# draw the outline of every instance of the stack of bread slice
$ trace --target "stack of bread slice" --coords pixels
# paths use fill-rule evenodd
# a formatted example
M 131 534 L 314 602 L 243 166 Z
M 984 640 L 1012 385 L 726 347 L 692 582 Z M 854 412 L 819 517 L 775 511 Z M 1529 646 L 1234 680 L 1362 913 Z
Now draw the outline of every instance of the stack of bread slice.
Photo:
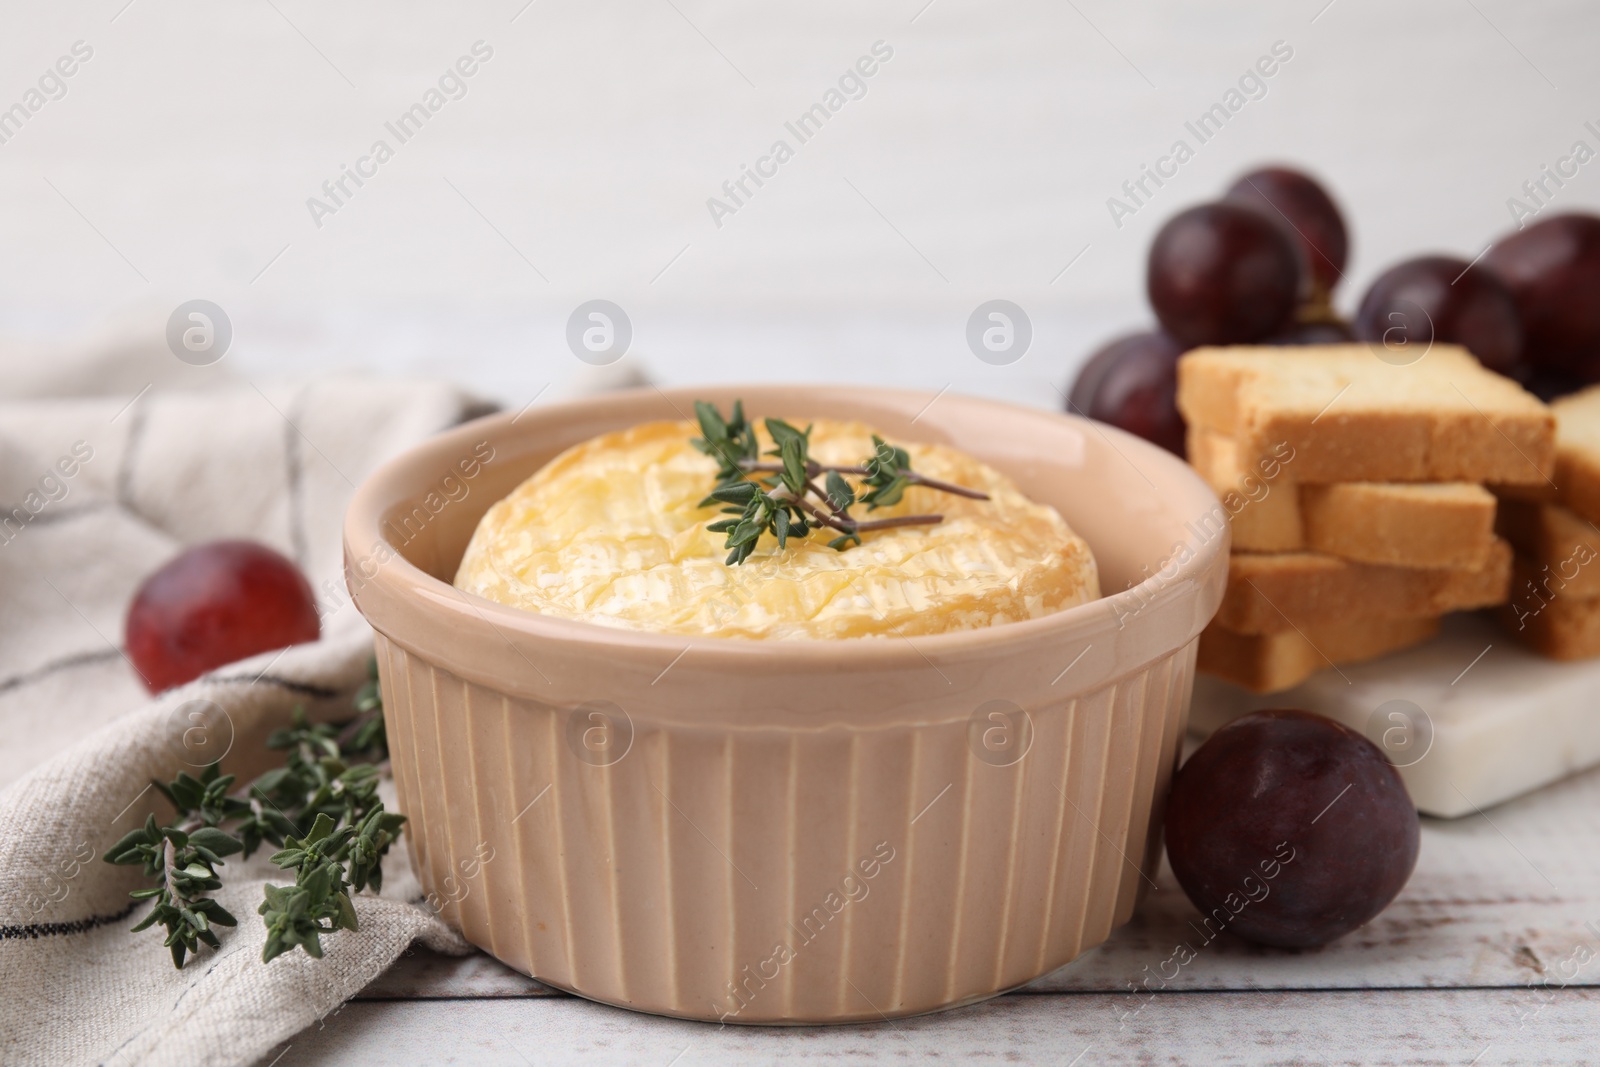
M 1496 496 L 1485 488 L 1546 485 L 1554 464 L 1555 422 L 1548 408 L 1512 381 L 1488 371 L 1460 347 L 1437 345 L 1409 364 L 1389 363 L 1390 350 L 1358 345 L 1201 348 L 1180 360 L 1178 404 L 1189 426 L 1189 459 L 1219 494 L 1222 512 L 1191 528 L 1205 533 L 1231 527 L 1233 552 L 1224 603 L 1200 642 L 1199 668 L 1259 693 L 1292 687 L 1320 668 L 1369 659 L 1419 643 L 1435 633 L 1442 614 L 1506 603 L 1514 553 L 1495 532 Z
M 1553 402 L 1551 408 L 1557 420 L 1556 469 L 1552 481 L 1536 485 L 1495 487 L 1500 499 L 1497 529 L 1517 550 L 1510 601 L 1500 612 L 1507 629 L 1536 651 L 1553 658 L 1566 660 L 1600 656 L 1600 385 Z

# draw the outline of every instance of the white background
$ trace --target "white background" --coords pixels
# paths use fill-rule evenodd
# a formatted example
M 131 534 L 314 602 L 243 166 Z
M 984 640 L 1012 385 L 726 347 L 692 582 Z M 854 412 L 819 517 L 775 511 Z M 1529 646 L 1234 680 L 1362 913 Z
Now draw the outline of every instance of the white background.
M 11 0 L 0 36 L 0 108 L 11 105 L 78 39 L 95 55 L 0 151 L 0 339 L 56 343 L 117 329 L 157 334 L 178 301 L 204 297 L 228 309 L 236 336 L 227 360 L 256 377 L 351 367 L 452 377 L 515 404 L 582 369 L 563 343 L 566 317 L 579 302 L 601 296 L 626 308 L 636 331 L 630 362 L 665 383 L 736 379 L 844 379 L 985 393 L 1053 406 L 1079 360 L 1108 335 L 1146 323 L 1142 258 L 1157 225 L 1178 208 L 1215 196 L 1243 169 L 1268 160 L 1297 161 L 1324 176 L 1348 211 L 1354 253 L 1340 302 L 1350 308 L 1375 272 L 1406 255 L 1442 249 L 1471 257 L 1511 224 L 1505 200 L 1586 133 L 1583 121 L 1600 120 L 1594 4 L 1460 0 L 1193 4 L 950 0 L 785 5 L 674 0 L 320 4 L 302 0 L 110 0 L 26 5 Z M 705 202 L 880 39 L 895 56 L 738 214 L 715 227 Z M 314 226 L 305 201 L 371 144 L 457 58 L 481 38 L 494 57 L 338 214 Z M 1294 57 L 1137 215 L 1115 228 L 1105 200 L 1186 131 L 1278 39 Z M 965 346 L 964 323 L 978 302 L 997 297 L 1020 303 L 1035 323 L 1032 349 L 1013 367 L 985 366 Z M 1558 193 L 1558 207 L 1600 207 L 1600 161 Z M 21 369 L 12 346 L 0 382 Z

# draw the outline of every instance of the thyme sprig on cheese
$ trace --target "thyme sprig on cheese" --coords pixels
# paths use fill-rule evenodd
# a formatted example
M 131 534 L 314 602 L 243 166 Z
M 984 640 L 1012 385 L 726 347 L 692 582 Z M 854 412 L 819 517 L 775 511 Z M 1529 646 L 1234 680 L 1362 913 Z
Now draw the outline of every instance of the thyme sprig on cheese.
M 725 505 L 720 511 L 733 517 L 712 522 L 707 529 L 726 534 L 727 565 L 742 564 L 754 551 L 762 535 L 771 533 L 783 549 L 790 537 L 806 537 L 813 529 L 830 528 L 838 533 L 828 545 L 838 551 L 861 543 L 861 533 L 897 527 L 936 524 L 944 520 L 941 514 L 906 515 L 877 520 L 860 520 L 848 510 L 859 503 L 869 511 L 899 503 L 909 485 L 919 485 L 973 499 L 988 500 L 988 494 L 914 472 L 907 451 L 873 434 L 874 453 L 858 465 L 830 465 L 817 462 L 809 456 L 811 426 L 801 430 L 778 418 L 762 420 L 775 447 L 763 454 L 776 459 L 764 461 L 753 422 L 747 419 L 739 399 L 726 419 L 715 405 L 697 400 L 694 407 L 703 436 L 692 440 L 693 447 L 718 461 L 717 485 L 699 506 Z M 853 487 L 846 475 L 858 478 L 859 484 Z

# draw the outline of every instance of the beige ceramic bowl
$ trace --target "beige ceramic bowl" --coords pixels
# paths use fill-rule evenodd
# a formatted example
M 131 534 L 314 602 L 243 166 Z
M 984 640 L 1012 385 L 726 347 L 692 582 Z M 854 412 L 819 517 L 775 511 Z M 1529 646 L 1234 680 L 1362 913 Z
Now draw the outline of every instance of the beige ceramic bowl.
M 826 1023 L 911 1015 L 985 999 L 1068 963 L 1128 919 L 1158 859 L 1160 808 L 1185 727 L 1197 636 L 1220 602 L 1229 541 L 1217 500 L 1179 459 L 1130 435 L 1081 420 L 977 399 L 865 388 L 754 386 L 626 393 L 480 420 L 443 434 L 381 469 L 356 494 L 345 527 L 347 574 L 357 605 L 373 626 L 399 797 L 414 865 L 431 900 L 467 938 L 524 973 L 592 999 L 663 1015 L 753 1023 Z M 477 522 L 489 506 L 563 449 L 596 434 L 689 412 L 697 396 L 726 406 L 742 395 L 750 412 L 861 418 L 896 440 L 951 443 L 1008 474 L 1034 499 L 1055 506 L 1096 552 L 1107 598 L 1045 618 L 946 636 L 770 643 L 645 634 L 530 614 L 458 592 L 449 583 Z

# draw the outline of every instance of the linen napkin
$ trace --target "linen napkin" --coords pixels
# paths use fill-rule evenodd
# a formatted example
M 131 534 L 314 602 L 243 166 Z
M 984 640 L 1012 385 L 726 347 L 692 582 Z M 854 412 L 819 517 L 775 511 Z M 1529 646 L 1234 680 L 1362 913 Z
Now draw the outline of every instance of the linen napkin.
M 240 920 L 221 945 L 173 969 L 159 929 L 129 933 L 150 907 L 126 896 L 144 883 L 140 869 L 103 863 L 105 850 L 153 811 L 160 821 L 172 814 L 150 783 L 214 761 L 245 779 L 271 765 L 262 741 L 300 705 L 316 716 L 349 716 L 353 692 L 365 681 L 372 637 L 342 586 L 339 534 L 344 508 L 356 485 L 383 460 L 431 434 L 490 409 L 459 389 L 435 382 L 339 377 L 292 385 L 259 383 L 226 368 L 179 365 L 159 336 L 10 359 L 0 353 L 0 487 L 0 838 L 0 1063 L 228 1064 L 252 1062 L 356 993 L 416 940 L 438 951 L 464 953 L 470 948 L 425 906 L 400 844 L 390 852 L 382 897 L 357 896 L 359 930 L 327 936 L 322 961 L 297 951 L 263 965 L 264 930 L 256 911 L 266 880 L 286 881 L 261 850 L 247 862 L 230 856 L 218 900 Z M 299 563 L 318 594 L 321 640 L 235 664 L 153 699 L 147 696 L 122 651 L 122 616 L 138 582 L 187 544 L 222 537 L 246 537 L 267 543 Z

